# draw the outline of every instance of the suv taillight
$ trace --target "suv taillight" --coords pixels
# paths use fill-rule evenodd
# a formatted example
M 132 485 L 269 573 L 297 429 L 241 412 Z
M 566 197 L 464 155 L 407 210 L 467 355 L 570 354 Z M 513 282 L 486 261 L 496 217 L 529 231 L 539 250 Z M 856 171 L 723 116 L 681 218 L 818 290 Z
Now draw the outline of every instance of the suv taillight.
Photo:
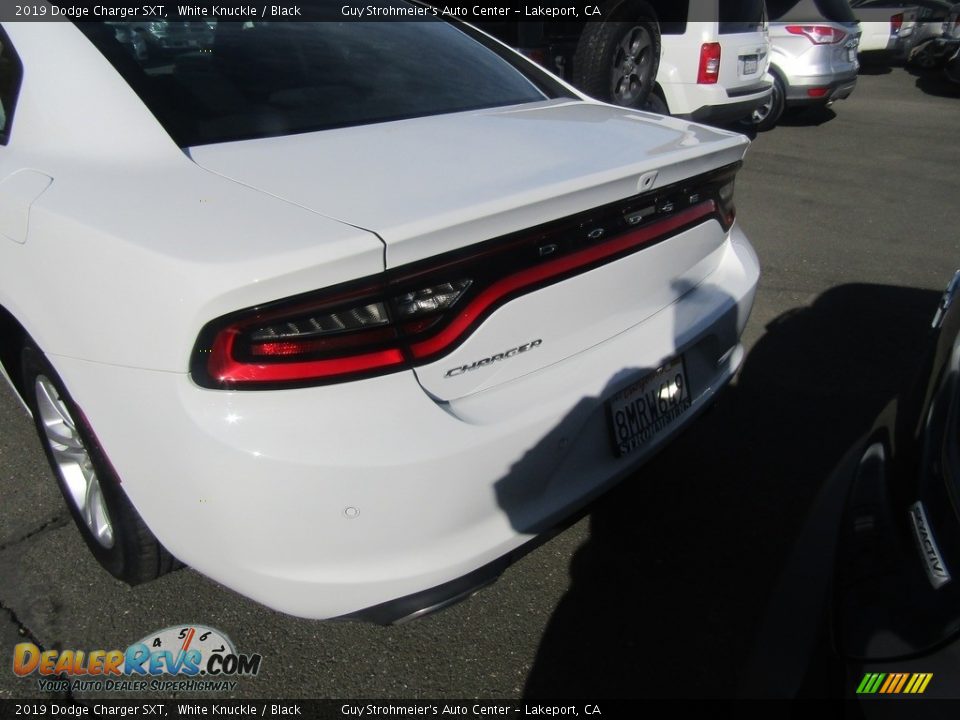
M 890 24 L 891 30 L 891 34 L 898 34 L 902 27 L 904 19 L 903 13 L 897 13 L 891 17 Z
M 727 231 L 734 221 L 733 183 L 738 164 L 625 200 L 373 276 L 227 315 L 207 324 L 201 332 L 191 358 L 191 375 L 199 386 L 217 389 L 259 389 L 316 385 L 384 374 L 434 361 L 456 348 L 495 310 L 516 297 L 626 256 L 713 218 Z
M 841 42 L 847 37 L 847 33 L 837 28 L 831 26 L 819 25 L 790 25 L 785 28 L 790 34 L 806 36 L 813 44 L 836 44 Z
M 713 84 L 717 83 L 719 76 L 721 53 L 721 45 L 718 43 L 704 43 L 701 47 L 697 84 Z

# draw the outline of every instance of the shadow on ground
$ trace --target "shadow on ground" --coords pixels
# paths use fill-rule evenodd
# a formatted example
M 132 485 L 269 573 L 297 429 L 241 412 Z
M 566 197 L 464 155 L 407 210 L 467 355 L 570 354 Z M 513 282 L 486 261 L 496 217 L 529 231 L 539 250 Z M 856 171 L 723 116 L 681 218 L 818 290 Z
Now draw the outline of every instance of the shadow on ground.
M 881 58 L 865 58 L 861 55 L 860 62 L 860 66 L 858 74 L 874 76 L 891 74 L 892 70 L 892 64 L 889 60 Z
M 836 117 L 836 113 L 832 108 L 824 106 L 815 106 L 808 108 L 788 108 L 778 122 L 778 126 L 795 127 L 816 127 L 832 120 Z
M 915 83 L 916 87 L 926 94 L 933 96 L 939 97 L 960 98 L 960 85 L 949 81 L 941 72 L 936 73 L 931 73 L 918 76 Z
M 787 313 L 771 323 L 748 357 L 734 386 L 726 391 L 718 405 L 639 472 L 597 502 L 590 515 L 590 537 L 571 560 L 571 586 L 549 622 L 524 690 L 528 697 L 732 696 L 751 689 L 737 687 L 768 597 L 811 504 L 830 471 L 912 373 L 939 294 L 930 291 L 856 283 L 825 292 L 812 306 Z

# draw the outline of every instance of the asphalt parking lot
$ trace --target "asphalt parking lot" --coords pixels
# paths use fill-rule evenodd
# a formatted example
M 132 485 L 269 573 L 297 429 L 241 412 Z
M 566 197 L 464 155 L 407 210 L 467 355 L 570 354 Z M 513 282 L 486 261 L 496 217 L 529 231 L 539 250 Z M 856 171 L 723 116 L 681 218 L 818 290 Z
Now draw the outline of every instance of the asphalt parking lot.
M 83 545 L 51 478 L 27 417 L 5 386 L 0 391 L 0 651 L 0 698 L 38 697 L 36 681 L 15 678 L 8 663 L 14 644 L 28 638 L 45 648 L 120 649 L 155 630 L 184 622 L 214 626 L 231 637 L 240 651 L 264 655 L 260 676 L 241 682 L 233 697 L 352 697 L 375 698 L 725 696 L 763 690 L 743 685 L 759 618 L 809 505 L 831 469 L 908 377 L 940 293 L 960 263 L 960 145 L 957 141 L 960 91 L 933 78 L 918 78 L 901 68 L 871 68 L 850 98 L 825 113 L 798 117 L 755 139 L 737 183 L 738 218 L 760 256 L 763 275 L 746 337 L 749 353 L 739 376 L 716 407 L 646 467 L 595 504 L 588 516 L 514 565 L 497 583 L 450 610 L 398 627 L 304 621 L 271 612 L 186 569 L 151 584 L 130 589 L 103 572 Z

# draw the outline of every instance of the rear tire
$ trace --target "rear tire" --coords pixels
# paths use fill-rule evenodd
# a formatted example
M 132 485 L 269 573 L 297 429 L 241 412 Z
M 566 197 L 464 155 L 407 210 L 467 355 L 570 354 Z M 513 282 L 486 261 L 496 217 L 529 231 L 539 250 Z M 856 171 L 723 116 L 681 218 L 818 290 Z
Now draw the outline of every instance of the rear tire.
M 929 49 L 919 53 L 915 56 L 909 59 L 906 64 L 911 68 L 927 72 L 936 70 L 944 64 L 943 58 L 937 58 Z
M 119 479 L 100 446 L 83 414 L 71 397 L 56 372 L 39 349 L 28 343 L 22 350 L 21 363 L 24 394 L 32 412 L 36 431 L 62 494 L 81 535 L 98 562 L 115 577 L 133 585 L 152 580 L 181 565 L 156 539 L 144 523 L 121 488 Z
M 660 97 L 659 93 L 655 91 L 650 94 L 644 107 L 644 110 L 654 113 L 664 115 L 669 115 L 669 109 L 664 99 Z
M 747 120 L 759 132 L 765 132 L 776 126 L 785 109 L 785 91 L 782 80 L 774 74 L 774 82 L 770 98 L 766 103 L 755 110 Z
M 614 13 L 631 19 L 623 21 L 588 22 L 580 37 L 574 57 L 574 84 L 585 93 L 599 100 L 631 108 L 643 108 L 654 86 L 660 61 L 661 41 L 659 26 L 652 8 L 645 2 L 625 1 L 606 9 L 606 14 Z

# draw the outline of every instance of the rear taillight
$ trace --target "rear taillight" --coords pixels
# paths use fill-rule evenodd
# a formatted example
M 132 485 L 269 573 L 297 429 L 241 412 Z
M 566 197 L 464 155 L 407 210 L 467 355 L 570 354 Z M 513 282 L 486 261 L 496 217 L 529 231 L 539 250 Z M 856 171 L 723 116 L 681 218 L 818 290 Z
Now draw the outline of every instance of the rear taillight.
M 891 30 L 891 34 L 898 34 L 902 27 L 904 19 L 903 13 L 897 13 L 891 17 L 890 24 Z
M 721 53 L 721 47 L 719 43 L 704 43 L 701 47 L 697 84 L 713 84 L 717 83 L 719 76 Z
M 790 34 L 806 36 L 813 43 L 818 45 L 825 44 L 836 44 L 841 42 L 847 37 L 847 33 L 837 28 L 831 26 L 821 25 L 789 25 L 785 28 Z
M 191 375 L 200 386 L 221 389 L 261 389 L 323 384 L 383 374 L 430 362 L 448 353 L 464 341 L 486 317 L 513 298 L 616 260 L 713 218 L 727 231 L 734 221 L 733 182 L 737 164 L 706 175 L 583 213 L 353 282 L 234 313 L 209 323 L 202 331 L 192 356 Z

